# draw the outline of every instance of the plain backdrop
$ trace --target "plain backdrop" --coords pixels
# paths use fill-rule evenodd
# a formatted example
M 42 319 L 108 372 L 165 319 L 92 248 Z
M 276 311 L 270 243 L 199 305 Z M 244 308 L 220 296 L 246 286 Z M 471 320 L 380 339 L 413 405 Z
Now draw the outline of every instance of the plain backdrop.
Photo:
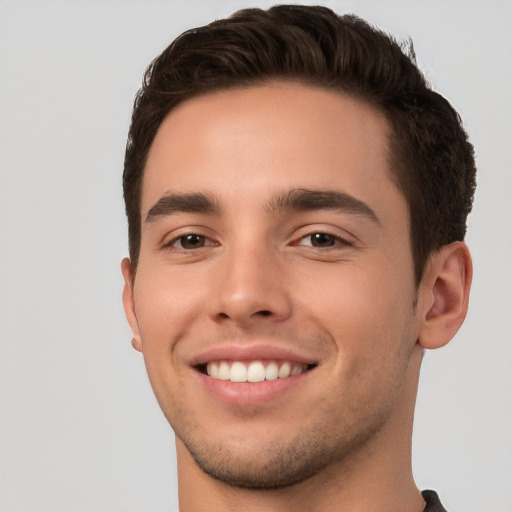
M 0 0 L 0 512 L 171 512 L 178 506 L 173 436 L 150 390 L 141 356 L 132 349 L 121 305 L 120 259 L 127 254 L 126 228 L 121 191 L 121 177 L 125 143 L 133 99 L 146 65 L 181 32 L 248 6 L 270 7 L 275 1 L 41 0 Z M 476 150 L 479 172 L 477 198 L 469 223 L 468 243 L 474 256 L 475 275 L 470 312 L 463 329 L 447 347 L 426 355 L 420 386 L 414 436 L 414 472 L 419 488 L 437 488 L 449 512 L 512 512 L 512 504 L 512 98 L 512 2 L 508 0 L 417 0 L 344 0 L 323 2 L 340 13 L 353 12 L 400 37 L 412 36 L 420 65 L 435 88 L 444 94 L 461 114 Z

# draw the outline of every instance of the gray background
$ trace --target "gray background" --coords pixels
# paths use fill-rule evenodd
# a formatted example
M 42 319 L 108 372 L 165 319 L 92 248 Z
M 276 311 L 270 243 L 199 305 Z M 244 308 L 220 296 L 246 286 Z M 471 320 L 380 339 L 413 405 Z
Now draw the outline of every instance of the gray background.
M 149 388 L 140 354 L 132 350 L 121 306 L 120 260 L 127 252 L 121 185 L 123 154 L 132 101 L 146 66 L 180 31 L 205 23 L 245 6 L 271 6 L 271 1 L 56 1 L 0 0 L 0 512 L 171 512 L 177 504 L 173 437 Z M 413 36 L 420 64 L 431 81 L 459 110 L 476 148 L 479 168 L 478 191 L 468 239 L 474 257 L 475 275 L 470 312 L 465 326 L 449 346 L 426 356 L 419 395 L 414 438 L 414 472 L 420 488 L 436 487 L 450 512 L 512 512 L 512 244 L 511 167 L 512 123 L 512 1 L 440 1 L 325 1 L 338 12 L 354 12 L 400 37 Z

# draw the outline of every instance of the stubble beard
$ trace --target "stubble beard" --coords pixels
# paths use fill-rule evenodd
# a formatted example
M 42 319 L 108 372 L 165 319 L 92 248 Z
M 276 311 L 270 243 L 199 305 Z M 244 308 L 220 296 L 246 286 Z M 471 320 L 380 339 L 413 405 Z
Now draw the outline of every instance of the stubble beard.
M 404 366 L 395 373 L 385 386 L 387 393 L 377 399 L 364 391 L 344 406 L 342 414 L 333 414 L 331 402 L 318 411 L 318 420 L 310 423 L 306 412 L 303 424 L 296 427 L 295 434 L 284 426 L 282 436 L 259 440 L 251 439 L 249 432 L 247 438 L 233 440 L 227 433 L 223 439 L 222 433 L 214 439 L 208 439 L 207 426 L 198 415 L 182 407 L 175 416 L 176 422 L 167 417 L 176 434 L 201 470 L 214 479 L 231 486 L 248 489 L 273 490 L 294 486 L 321 473 L 328 479 L 342 475 L 349 475 L 362 459 L 372 451 L 370 444 L 379 439 L 379 434 L 388 421 L 399 398 L 404 381 L 408 358 L 402 361 Z M 252 421 L 246 417 L 244 421 Z
M 275 490 L 297 485 L 322 473 L 327 478 L 349 475 L 352 471 L 371 450 L 371 443 L 378 440 L 380 432 L 387 423 L 400 396 L 414 344 L 405 342 L 398 349 L 394 360 L 395 368 L 380 384 L 388 391 L 382 396 L 380 388 L 368 388 L 360 390 L 342 409 L 343 413 L 334 415 L 331 409 L 332 403 L 319 411 L 319 420 L 309 423 L 306 412 L 305 422 L 292 435 L 289 429 L 283 428 L 283 437 L 256 441 L 250 438 L 234 440 L 220 434 L 214 439 L 208 439 L 207 424 L 197 411 L 193 413 L 181 403 L 174 412 L 174 421 L 170 414 L 165 414 L 175 433 L 200 469 L 215 480 L 234 487 L 258 490 Z
M 323 472 L 328 475 L 328 468 L 338 467 L 337 474 L 350 467 L 365 444 L 376 436 L 388 418 L 380 416 L 355 429 L 353 425 L 339 426 L 339 431 L 331 433 L 324 432 L 325 425 L 310 425 L 308 430 L 304 430 L 290 439 L 284 440 L 273 439 L 264 444 L 251 445 L 250 438 L 242 448 L 229 444 L 229 441 L 208 444 L 199 441 L 190 429 L 182 436 L 179 428 L 174 430 L 200 469 L 215 480 L 234 487 L 257 490 L 275 490 L 297 485 Z

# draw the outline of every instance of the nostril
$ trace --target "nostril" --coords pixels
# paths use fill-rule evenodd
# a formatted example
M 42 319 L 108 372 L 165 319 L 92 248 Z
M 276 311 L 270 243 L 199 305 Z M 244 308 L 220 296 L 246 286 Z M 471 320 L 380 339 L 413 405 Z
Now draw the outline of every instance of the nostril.
M 258 314 L 260 314 L 262 316 L 270 316 L 272 313 L 270 311 L 266 310 L 261 310 L 263 311 L 259 311 Z

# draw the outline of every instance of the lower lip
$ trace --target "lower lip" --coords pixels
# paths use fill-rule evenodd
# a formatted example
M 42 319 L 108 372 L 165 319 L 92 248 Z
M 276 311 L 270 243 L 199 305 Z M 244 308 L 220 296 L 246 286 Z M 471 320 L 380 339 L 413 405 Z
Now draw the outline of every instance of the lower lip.
M 280 378 L 269 381 L 265 380 L 257 383 L 238 383 L 212 378 L 200 372 L 196 372 L 200 379 L 202 384 L 211 395 L 223 402 L 234 405 L 243 406 L 247 406 L 263 404 L 277 399 L 290 391 L 298 385 L 313 371 L 309 370 L 301 374 L 281 379 Z

